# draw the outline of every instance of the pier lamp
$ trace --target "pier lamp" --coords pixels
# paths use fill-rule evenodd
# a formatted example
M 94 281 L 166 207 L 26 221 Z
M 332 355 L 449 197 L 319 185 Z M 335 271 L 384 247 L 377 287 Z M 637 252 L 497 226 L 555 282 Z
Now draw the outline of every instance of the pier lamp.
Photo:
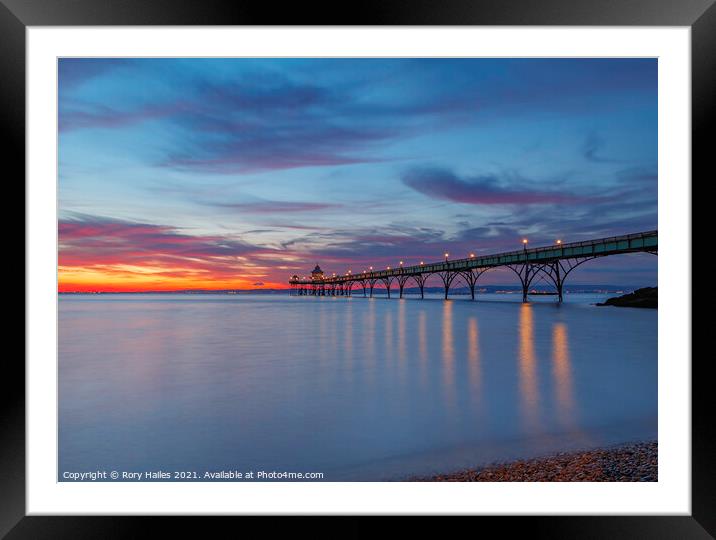
M 471 258 L 475 258 L 475 254 L 474 253 L 470 253 L 469 257 Z
M 444 253 L 445 260 L 446 262 L 448 261 L 449 253 L 445 252 L 447 253 Z
M 419 262 L 420 266 L 423 266 L 424 264 L 424 262 L 422 261 Z
M 391 270 L 391 267 L 389 266 L 387 266 L 387 270 Z
M 525 237 L 522 241 L 523 245 L 523 248 L 526 252 L 526 247 L 528 243 L 528 241 Z
M 348 274 L 351 274 L 352 272 L 352 270 L 348 270 Z
M 562 240 L 561 239 L 557 239 L 556 242 L 557 245 L 561 245 L 562 244 Z

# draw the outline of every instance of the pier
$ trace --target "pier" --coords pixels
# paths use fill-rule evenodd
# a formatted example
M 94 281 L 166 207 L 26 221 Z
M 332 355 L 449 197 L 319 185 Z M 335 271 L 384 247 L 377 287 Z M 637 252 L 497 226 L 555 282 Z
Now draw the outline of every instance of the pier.
M 362 289 L 363 297 L 372 296 L 376 284 L 380 283 L 385 286 L 388 298 L 391 298 L 391 287 L 397 284 L 399 298 L 403 298 L 404 287 L 411 281 L 420 289 L 420 297 L 424 298 L 425 281 L 432 275 L 438 275 L 443 283 L 445 299 L 448 299 L 450 288 L 457 278 L 462 278 L 470 289 L 471 299 L 475 300 L 475 286 L 480 277 L 486 272 L 495 268 L 506 267 L 513 271 L 520 281 L 523 302 L 527 302 L 534 279 L 540 276 L 554 286 L 554 293 L 562 303 L 565 280 L 571 272 L 583 263 L 598 258 L 615 255 L 642 252 L 658 255 L 658 230 L 570 243 L 558 241 L 554 245 L 532 248 L 528 248 L 528 241 L 523 239 L 523 249 L 489 255 L 477 256 L 473 254 L 466 258 L 450 260 L 447 253 L 444 261 L 405 266 L 401 262 L 398 267 L 375 271 L 372 267 L 358 273 L 348 272 L 344 274 L 326 277 L 318 265 L 309 279 L 293 275 L 289 281 L 291 294 L 321 296 L 351 296 L 354 288 Z

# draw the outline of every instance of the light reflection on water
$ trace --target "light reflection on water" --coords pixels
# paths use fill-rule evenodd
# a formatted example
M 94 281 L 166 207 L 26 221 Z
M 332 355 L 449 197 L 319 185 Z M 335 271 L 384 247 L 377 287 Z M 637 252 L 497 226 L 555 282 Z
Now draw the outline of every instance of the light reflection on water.
M 565 305 L 406 299 L 316 298 L 273 296 L 102 295 L 61 297 L 59 319 L 60 473 L 65 470 L 204 470 L 239 469 L 324 472 L 326 480 L 379 480 L 449 471 L 492 461 L 656 437 L 657 311 L 594 307 L 574 296 Z
M 557 322 L 553 324 L 553 353 L 552 357 L 553 365 L 553 374 L 555 385 L 555 395 L 558 405 L 557 410 L 560 420 L 565 427 L 572 427 L 575 421 L 574 412 L 575 407 L 572 386 L 571 364 L 567 332 L 567 326 L 562 322 Z
M 476 409 L 479 409 L 479 402 L 483 391 L 481 387 L 481 376 L 480 355 L 477 319 L 473 316 L 468 319 L 468 361 L 470 386 L 472 390 L 470 394 Z

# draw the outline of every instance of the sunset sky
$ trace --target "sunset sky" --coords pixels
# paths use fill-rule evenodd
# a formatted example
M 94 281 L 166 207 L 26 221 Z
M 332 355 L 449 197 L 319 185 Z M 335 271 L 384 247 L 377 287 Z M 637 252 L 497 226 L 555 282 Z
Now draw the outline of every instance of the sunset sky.
M 60 59 L 59 69 L 59 291 L 115 291 L 282 288 L 291 274 L 305 275 L 318 262 L 327 273 L 439 260 L 446 251 L 456 258 L 520 248 L 523 236 L 534 246 L 657 229 L 657 60 L 646 59 Z M 568 284 L 656 285 L 657 258 L 647 254 L 606 258 L 585 264 L 573 273 Z M 495 271 L 480 279 L 485 284 L 515 284 L 516 277 Z

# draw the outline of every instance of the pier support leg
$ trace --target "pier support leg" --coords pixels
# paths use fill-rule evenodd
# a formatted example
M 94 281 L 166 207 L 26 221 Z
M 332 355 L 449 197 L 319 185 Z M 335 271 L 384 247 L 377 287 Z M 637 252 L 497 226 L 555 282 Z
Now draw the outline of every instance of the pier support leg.
M 462 276 L 469 288 L 470 292 L 471 300 L 474 301 L 475 299 L 475 291 L 476 283 L 480 276 L 486 272 L 490 268 L 475 268 L 462 272 Z
M 390 299 L 390 291 L 392 278 L 382 278 L 381 280 L 385 285 L 388 299 Z
M 575 268 L 590 258 L 584 258 L 586 259 L 574 261 L 570 259 L 556 261 L 552 263 L 541 266 L 539 270 L 551 280 L 555 287 L 559 303 L 563 303 L 564 282 L 568 274 Z
M 397 279 L 399 287 L 399 298 L 402 299 L 403 297 L 404 289 L 407 282 L 410 277 L 411 276 L 401 276 L 397 278 Z
M 557 290 L 558 296 L 558 302 L 562 304 L 563 298 L 563 278 L 560 271 L 561 266 L 558 260 L 554 265 L 555 280 L 554 279 Z
M 558 262 L 554 265 L 555 277 L 555 283 L 557 291 L 558 297 L 558 302 L 562 304 L 563 298 L 563 280 L 560 274 L 560 266 Z
M 528 303 L 528 297 L 529 287 L 536 274 L 537 269 L 533 269 L 531 265 L 525 262 L 523 265 L 504 265 L 513 271 L 520 279 L 522 290 L 522 303 Z
M 447 271 L 439 273 L 439 275 L 444 285 L 445 294 L 444 297 L 445 300 L 448 300 L 449 292 L 450 285 L 457 275 L 457 273 Z

